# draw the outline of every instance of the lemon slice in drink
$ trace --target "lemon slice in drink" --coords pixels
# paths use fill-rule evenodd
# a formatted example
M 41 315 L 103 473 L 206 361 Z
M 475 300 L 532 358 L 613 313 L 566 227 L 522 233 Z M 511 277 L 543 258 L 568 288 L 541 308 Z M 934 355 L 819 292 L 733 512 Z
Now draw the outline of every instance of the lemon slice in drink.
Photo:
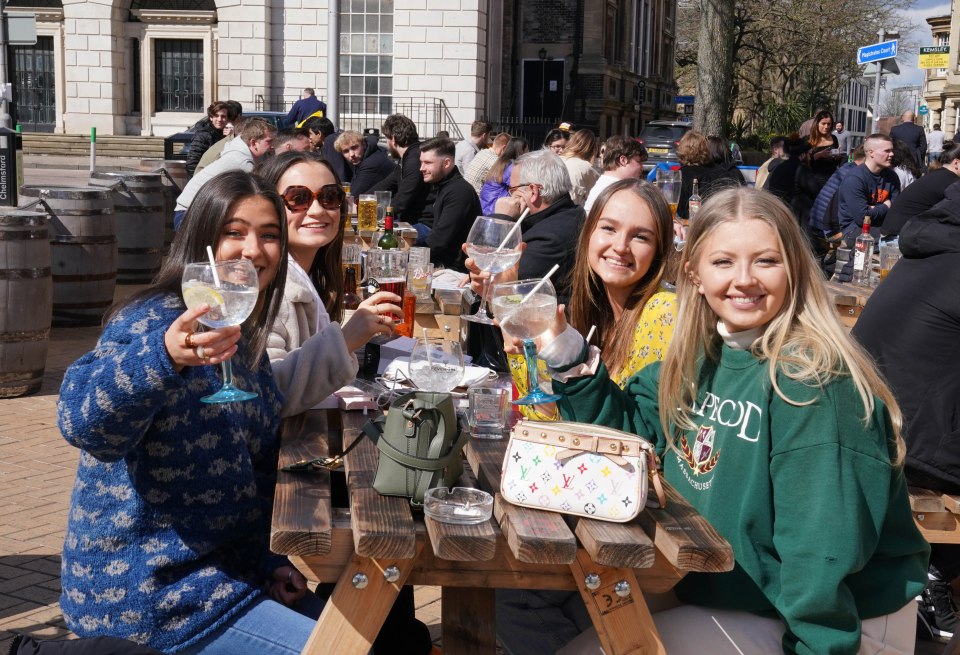
M 189 308 L 194 308 L 205 302 L 212 309 L 223 306 L 225 303 L 223 296 L 216 290 L 212 288 L 203 286 L 191 286 L 183 289 L 183 296 L 185 303 Z

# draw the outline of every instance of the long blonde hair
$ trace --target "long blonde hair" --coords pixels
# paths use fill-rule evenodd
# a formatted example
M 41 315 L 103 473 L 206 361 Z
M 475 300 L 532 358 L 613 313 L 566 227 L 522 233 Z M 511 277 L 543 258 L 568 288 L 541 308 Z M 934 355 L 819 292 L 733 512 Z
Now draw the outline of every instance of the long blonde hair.
M 821 387 L 837 377 L 850 376 L 862 402 L 864 425 L 870 424 L 877 396 L 886 405 L 894 430 L 896 453 L 893 462 L 898 465 L 903 461 L 905 447 L 900 432 L 902 417 L 892 393 L 867 354 L 848 336 L 829 298 L 820 273 L 791 211 L 772 194 L 750 188 L 734 188 L 718 192 L 705 202 L 689 232 L 681 261 L 682 276 L 678 281 L 678 322 L 660 372 L 659 397 L 662 425 L 670 447 L 674 447 L 671 427 L 690 429 L 694 428 L 693 407 L 698 395 L 698 369 L 702 360 L 718 361 L 722 344 L 717 328 L 718 317 L 689 278 L 702 254 L 704 244 L 721 224 L 753 218 L 768 224 L 776 234 L 788 281 L 788 291 L 782 307 L 753 346 L 753 355 L 768 362 L 768 375 L 772 389 L 786 402 L 799 407 L 814 401 L 791 399 L 781 389 L 777 379 L 779 374 L 814 387 Z
M 576 260 L 572 271 L 570 309 L 570 324 L 584 335 L 592 325 L 597 326 L 597 343 L 601 345 L 601 356 L 612 379 L 618 376 L 630 353 L 636 328 L 646 304 L 658 290 L 671 261 L 673 246 L 672 217 L 661 192 L 651 184 L 637 179 L 616 181 L 601 192 L 588 215 L 578 239 Z M 590 240 L 609 200 L 619 191 L 629 191 L 638 197 L 647 207 L 653 219 L 655 255 L 649 269 L 632 288 L 621 318 L 615 322 L 612 308 L 603 282 L 590 265 L 588 254 Z

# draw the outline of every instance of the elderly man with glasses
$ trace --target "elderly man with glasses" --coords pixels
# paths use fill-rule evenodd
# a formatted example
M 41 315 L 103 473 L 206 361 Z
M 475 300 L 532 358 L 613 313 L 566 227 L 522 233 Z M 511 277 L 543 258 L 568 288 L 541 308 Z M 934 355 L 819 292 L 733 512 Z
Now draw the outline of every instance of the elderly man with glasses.
M 525 154 L 517 159 L 511 171 L 509 196 L 499 199 L 496 206 L 496 214 L 516 220 L 526 208 L 530 212 L 521 225 L 522 241 L 526 245 L 518 269 L 519 279 L 543 277 L 555 263 L 559 265 L 557 273 L 551 278 L 561 302 L 565 302 L 569 294 L 569 278 L 575 256 L 575 244 L 585 216 L 583 209 L 577 206 L 570 197 L 571 183 L 567 169 L 561 158 L 549 150 L 540 150 Z M 473 273 L 479 274 L 478 268 Z

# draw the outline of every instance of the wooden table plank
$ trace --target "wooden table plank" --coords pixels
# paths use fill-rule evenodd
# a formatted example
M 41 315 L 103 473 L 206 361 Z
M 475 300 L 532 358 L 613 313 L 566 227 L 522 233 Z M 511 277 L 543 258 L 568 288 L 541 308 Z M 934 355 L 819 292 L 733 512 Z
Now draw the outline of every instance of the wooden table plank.
M 639 584 L 633 570 L 626 568 L 614 568 L 598 565 L 584 549 L 579 549 L 571 569 L 599 637 L 604 653 L 611 655 L 621 655 L 637 653 L 652 655 L 667 655 L 661 641 L 649 610 L 642 596 Z M 600 586 L 590 590 L 584 581 L 589 574 L 599 575 Z M 623 596 L 615 592 L 617 583 L 629 585 L 629 593 Z
M 706 520 L 667 482 L 663 481 L 666 498 L 666 508 L 648 508 L 640 514 L 639 521 L 657 547 L 674 566 L 683 571 L 714 572 L 723 572 L 732 570 L 734 563 L 732 548 Z
M 577 541 L 560 514 L 514 506 L 506 501 L 497 492 L 494 503 L 494 513 L 507 544 L 514 556 L 521 562 L 552 564 L 570 564 L 576 556 Z
M 910 506 L 912 511 L 925 513 L 930 512 L 947 512 L 942 493 L 922 488 L 910 486 L 908 490 Z
M 273 552 L 286 555 L 321 554 L 329 552 L 332 541 L 332 532 L 330 490 L 330 474 L 325 471 L 314 473 L 292 473 L 279 471 L 274 501 L 270 546 Z M 326 411 L 304 413 L 284 420 L 281 432 L 282 447 L 279 464 L 281 468 L 293 462 L 328 456 Z
M 493 517 L 479 524 L 461 525 L 437 521 L 428 516 L 424 516 L 424 521 L 432 546 L 433 552 L 438 558 L 456 561 L 483 561 L 492 559 L 495 555 L 497 539 L 500 534 L 499 527 Z M 466 470 L 454 486 L 476 488 L 477 483 L 471 471 Z
M 327 602 L 319 619 L 302 651 L 302 655 L 326 655 L 331 652 L 331 644 L 336 645 L 336 652 L 351 655 L 363 655 L 369 651 L 412 568 L 409 560 L 380 560 L 354 555 L 349 565 L 344 568 L 331 596 Z M 393 582 L 386 582 L 384 571 L 391 566 L 396 566 L 400 573 L 399 578 Z M 366 576 L 366 587 L 358 588 L 354 583 L 354 577 L 357 573 Z
M 381 496 L 372 486 L 378 460 L 378 449 L 369 439 L 363 439 L 345 459 L 345 465 L 352 518 L 355 553 L 367 557 L 408 559 L 412 558 L 416 548 L 416 536 L 414 523 L 409 502 L 407 498 Z M 348 444 L 352 443 L 369 417 L 364 417 L 361 412 L 343 412 L 343 443 Z
M 960 514 L 960 495 L 942 494 L 941 497 L 947 510 L 948 511 L 955 514 Z
M 656 549 L 651 539 L 637 522 L 615 523 L 582 518 L 576 521 L 575 533 L 583 547 L 597 564 L 619 568 L 646 568 L 652 566 L 655 558 Z

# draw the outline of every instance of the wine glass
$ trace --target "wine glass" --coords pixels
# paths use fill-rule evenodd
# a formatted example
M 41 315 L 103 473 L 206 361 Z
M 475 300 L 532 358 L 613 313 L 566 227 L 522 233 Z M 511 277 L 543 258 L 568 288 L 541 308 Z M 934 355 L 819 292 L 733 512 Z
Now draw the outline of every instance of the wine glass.
M 548 394 L 540 388 L 538 378 L 538 358 L 534 339 L 548 330 L 554 322 L 557 309 L 556 291 L 549 280 L 528 279 L 514 282 L 500 283 L 493 286 L 492 301 L 493 310 L 502 330 L 512 336 L 523 340 L 524 350 L 529 381 L 529 394 L 512 402 L 515 404 L 528 405 L 552 402 L 560 399 L 560 395 Z
M 420 389 L 433 392 L 449 392 L 460 384 L 464 375 L 464 361 L 460 343 L 437 337 L 435 338 L 417 338 L 410 355 L 409 364 L 409 373 L 412 380 Z
M 204 303 L 209 304 L 210 310 L 198 319 L 200 323 L 212 328 L 239 325 L 248 317 L 257 303 L 259 295 L 259 281 L 256 269 L 249 259 L 219 261 L 214 265 L 204 262 L 187 264 L 182 275 L 182 290 L 184 301 L 189 309 Z M 221 363 L 223 374 L 223 386 L 216 393 L 200 398 L 204 403 L 223 403 L 247 400 L 257 397 L 257 393 L 245 391 L 234 386 L 231 360 L 227 360 Z
M 467 237 L 466 244 L 466 251 L 480 269 L 490 273 L 490 278 L 485 279 L 481 305 L 475 314 L 461 317 L 468 321 L 492 325 L 493 321 L 489 316 L 488 310 L 489 280 L 495 275 L 508 269 L 519 261 L 521 254 L 520 246 L 522 237 L 519 229 L 514 222 L 487 216 L 478 216 L 475 221 Z
M 672 218 L 675 220 L 677 216 L 677 209 L 681 188 L 681 175 L 680 171 L 669 170 L 658 175 L 657 184 L 671 210 Z

